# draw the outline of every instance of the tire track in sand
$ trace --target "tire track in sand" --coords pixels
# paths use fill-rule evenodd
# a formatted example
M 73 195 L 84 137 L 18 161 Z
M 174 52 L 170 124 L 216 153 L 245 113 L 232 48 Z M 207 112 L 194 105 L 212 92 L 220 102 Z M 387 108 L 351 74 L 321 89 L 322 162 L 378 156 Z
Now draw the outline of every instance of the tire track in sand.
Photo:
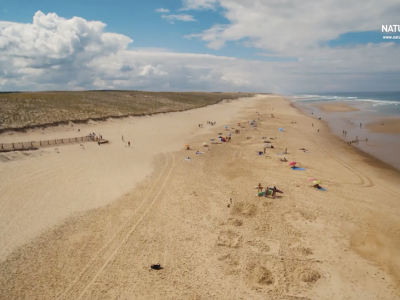
M 65 291 L 61 295 L 57 297 L 57 300 L 66 299 L 67 294 L 71 291 L 85 274 L 92 268 L 98 258 L 104 255 L 103 253 L 109 248 L 111 248 L 112 244 L 117 238 L 118 236 L 122 234 L 124 230 L 131 228 L 129 225 L 132 221 L 137 213 L 148 200 L 148 199 L 153 192 L 155 188 L 159 185 L 167 169 L 170 164 L 170 159 L 165 151 L 162 153 L 165 155 L 166 161 L 164 168 L 160 175 L 157 179 L 147 195 L 140 203 L 132 213 L 127 220 L 116 232 L 103 246 L 103 247 L 94 254 L 92 259 L 88 262 L 76 278 L 70 283 Z M 118 245 L 122 243 L 121 241 Z
M 108 257 L 104 263 L 98 268 L 96 272 L 91 279 L 85 286 L 76 299 L 78 300 L 83 298 L 89 289 L 96 281 L 101 274 L 109 264 L 116 256 L 121 248 L 126 244 L 132 234 L 142 221 L 147 215 L 150 210 L 154 205 L 158 199 L 167 182 L 170 177 L 175 166 L 175 159 L 172 153 L 168 152 L 172 159 L 172 165 L 159 190 L 157 194 L 150 203 L 139 219 L 130 229 L 123 238 L 122 241 L 117 244 L 114 250 Z M 88 296 L 90 296 L 90 292 Z
M 307 134 L 305 134 L 306 138 L 309 142 L 315 146 L 323 153 L 340 164 L 341 165 L 350 171 L 359 178 L 360 182 L 358 185 L 361 187 L 372 187 L 375 185 L 373 181 L 366 175 L 362 172 L 358 170 L 342 160 L 337 157 L 332 153 L 321 146 L 310 136 Z
M 318 144 L 312 137 L 308 135 L 303 133 L 306 137 L 309 142 L 317 147 L 320 151 L 336 161 L 349 170 L 359 178 L 361 183 L 360 182 L 361 187 L 371 187 L 375 186 L 375 183 L 366 175 L 352 166 L 338 158 L 333 154 Z M 384 186 L 381 186 L 382 190 L 394 197 L 400 199 L 400 193 L 399 193 L 388 188 Z

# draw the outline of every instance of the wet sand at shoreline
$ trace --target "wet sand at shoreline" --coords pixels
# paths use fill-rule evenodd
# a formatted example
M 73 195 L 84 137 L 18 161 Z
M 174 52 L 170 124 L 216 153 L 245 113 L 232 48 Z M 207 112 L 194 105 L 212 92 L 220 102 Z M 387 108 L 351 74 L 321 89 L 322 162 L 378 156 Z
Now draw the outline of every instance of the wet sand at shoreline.
M 11 234 L 21 237 L 21 242 L 8 253 L 0 264 L 0 298 L 37 299 L 267 299 L 400 299 L 400 238 L 400 174 L 372 157 L 366 157 L 331 133 L 323 121 L 316 127 L 311 126 L 315 119 L 302 114 L 279 96 L 261 96 L 254 99 L 221 104 L 206 112 L 177 113 L 165 120 L 151 117 L 140 125 L 130 119 L 122 120 L 101 132 L 105 138 L 112 136 L 110 145 L 85 144 L 86 150 L 74 150 L 78 145 L 62 146 L 58 155 L 51 149 L 45 149 L 42 156 L 31 156 L 0 163 L 2 168 L 19 180 L 13 186 L 9 180 L 3 183 L 8 196 L 0 198 L 3 216 L 11 214 L 14 218 L 2 222 L 1 244 Z M 70 213 L 43 226 L 38 235 L 24 236 L 21 232 L 37 227 L 35 223 L 53 213 L 59 217 L 64 209 Z M 275 199 L 255 196 L 258 182 L 265 186 L 275 186 L 285 192 Z M 211 144 L 210 140 L 238 129 L 237 122 L 245 123 L 239 134 L 232 133 L 232 139 L 229 143 Z M 121 142 L 119 134 L 128 132 L 136 153 Z M 306 171 L 292 171 L 288 164 L 280 161 L 282 157 L 298 163 Z M 319 178 L 327 191 L 319 191 L 311 187 L 310 177 Z M 264 135 L 276 148 L 267 150 L 266 155 L 255 155 L 265 144 Z M 151 270 L 149 265 L 159 263 L 165 268 L 159 271 Z M 74 164 L 82 167 L 71 176 L 66 176 Z M 257 120 L 257 128 L 246 125 L 245 120 Z M 69 196 L 80 180 L 79 193 Z M 193 151 L 182 150 L 183 143 L 189 143 Z M 206 125 L 208 119 L 218 122 L 216 127 Z M 209 140 L 211 151 L 201 146 Z M 43 195 L 41 184 L 45 185 L 48 195 Z M 106 123 L 87 128 L 90 132 Z M 147 177 L 141 177 L 142 163 Z M 195 155 L 196 150 L 203 150 L 205 154 Z M 52 209 L 40 213 L 52 203 Z M 287 148 L 288 154 L 277 156 Z M 198 128 L 199 123 L 205 124 L 203 129 Z M 93 168 L 91 175 L 85 167 Z M 46 132 L 50 136 L 61 134 Z M 35 173 L 31 170 L 43 166 Z M 82 164 L 89 160 L 93 165 Z M 111 194 L 118 189 L 119 195 Z M 275 117 L 271 118 L 272 107 Z
M 390 117 L 380 117 L 367 111 L 332 112 L 323 112 L 318 106 L 310 105 L 305 102 L 297 102 L 292 104 L 299 108 L 306 114 L 314 118 L 315 127 L 322 123 L 327 124 L 332 132 L 344 141 L 348 143 L 359 139 L 360 143 L 352 143 L 353 147 L 356 147 L 368 154 L 372 155 L 386 163 L 400 170 L 400 157 L 396 154 L 400 148 L 400 139 L 396 136 L 397 128 L 397 122 L 398 118 Z M 378 125 L 386 121 L 391 121 L 390 126 Z M 369 128 L 371 122 L 375 132 Z M 344 130 L 348 133 L 346 135 L 342 134 Z M 331 104 L 336 105 L 336 103 Z
M 366 127 L 370 132 L 375 133 L 396 134 L 400 134 L 400 117 L 398 118 L 382 118 L 377 121 L 376 121 L 366 124 Z
M 328 113 L 335 112 L 348 112 L 359 111 L 360 109 L 347 105 L 349 104 L 343 103 L 326 103 L 322 104 L 316 104 L 311 106 L 321 109 L 324 112 Z

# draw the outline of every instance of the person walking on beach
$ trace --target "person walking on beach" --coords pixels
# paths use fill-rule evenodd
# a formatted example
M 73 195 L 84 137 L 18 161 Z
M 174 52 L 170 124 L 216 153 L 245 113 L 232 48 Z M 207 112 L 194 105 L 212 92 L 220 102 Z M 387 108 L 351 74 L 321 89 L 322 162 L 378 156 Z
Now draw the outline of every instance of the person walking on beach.
M 312 128 L 314 126 L 313 122 L 312 124 Z
M 318 133 L 320 131 L 318 128 Z
M 124 141 L 124 138 L 122 134 L 122 141 Z
M 128 147 L 130 147 L 130 141 L 128 141 Z
M 366 138 L 366 144 L 368 142 L 368 138 Z
M 360 130 L 362 126 L 362 123 L 360 123 Z

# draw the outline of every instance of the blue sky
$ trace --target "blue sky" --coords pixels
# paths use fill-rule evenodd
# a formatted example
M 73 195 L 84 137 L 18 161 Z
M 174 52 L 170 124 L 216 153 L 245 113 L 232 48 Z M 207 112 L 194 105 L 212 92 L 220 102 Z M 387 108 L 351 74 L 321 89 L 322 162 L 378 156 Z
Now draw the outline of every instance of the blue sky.
M 253 80 L 251 70 L 244 63 L 250 60 L 257 72 L 255 76 L 266 78 L 266 87 L 289 92 L 298 90 L 307 76 L 314 81 L 317 73 L 325 79 L 326 88 L 339 88 L 344 91 L 356 89 L 348 86 L 339 87 L 353 81 L 360 90 L 367 75 L 373 83 L 372 71 L 376 70 L 379 74 L 398 74 L 400 70 L 385 60 L 398 51 L 399 40 L 382 40 L 381 24 L 400 24 L 400 3 L 395 0 L 371 0 L 367 6 L 360 0 L 349 0 L 345 3 L 334 0 L 322 0 L 317 4 L 312 0 L 297 1 L 288 0 L 286 6 L 271 0 L 260 1 L 256 0 L 171 0 L 167 1 L 107 0 L 15 0 L 1 3 L 0 10 L 0 21 L 32 24 L 34 15 L 40 10 L 45 15 L 52 13 L 68 20 L 76 16 L 82 18 L 85 22 L 100 21 L 107 24 L 105 32 L 116 33 L 133 39 L 134 43 L 122 42 L 113 42 L 114 49 L 119 49 L 121 64 L 143 65 L 141 71 L 137 68 L 136 75 L 143 74 L 154 75 L 171 74 L 163 64 L 167 62 L 146 55 L 149 61 L 139 60 L 135 51 L 155 52 L 154 47 L 160 52 L 184 53 L 188 58 L 192 54 L 209 54 L 217 57 L 202 57 L 207 63 L 208 75 L 198 75 L 199 87 L 205 87 L 204 78 L 219 78 L 223 84 L 229 82 L 239 89 L 249 89 Z M 56 37 L 66 47 L 74 47 L 71 41 L 64 42 L 71 37 L 66 33 L 61 21 L 51 18 L 57 28 Z M 229 65 L 224 65 L 228 73 L 219 72 L 215 60 L 225 64 L 224 59 L 219 57 L 237 58 L 238 70 Z M 184 14 L 191 16 L 196 21 L 184 21 L 176 20 L 173 24 L 161 16 Z M 299 76 L 296 88 L 286 83 L 277 83 L 280 78 L 291 78 L 295 81 L 295 76 Z M 182 65 L 174 58 L 177 70 L 189 69 L 189 63 Z M 9 48 L 12 38 L 12 34 L 2 31 Z M 53 55 L 62 55 L 50 47 L 54 40 L 46 40 Z M 3 55 L 14 55 L 10 49 L 2 50 L 0 41 L 0 52 L 5 51 Z M 197 75 L 202 63 L 198 65 L 190 67 Z M 37 38 L 50 35 L 46 28 L 40 28 L 44 31 Z M 380 79 L 380 89 L 389 87 L 387 83 Z M 188 87 L 192 85 L 194 75 L 189 75 Z M 31 40 L 26 42 L 41 53 L 43 49 L 36 49 Z M 98 78 L 97 82 L 109 82 L 110 74 L 105 80 Z M 161 8 L 168 9 L 170 12 L 155 12 Z M 18 46 L 13 44 L 15 57 Z M 317 85 L 316 89 L 325 88 L 325 85 Z M 27 34 L 21 34 L 22 39 L 27 39 Z M 170 87 L 171 82 L 167 82 L 163 86 Z M 128 66 L 122 70 L 135 69 Z M 39 32 L 31 32 L 34 37 Z M 56 64 L 53 69 L 61 67 Z M 182 10 L 185 6 L 191 9 Z M 151 68 L 143 69 L 150 64 Z M 357 11 L 348 7 L 356 7 Z M 366 83 L 365 88 L 372 85 Z M 375 64 L 380 66 L 377 71 Z M 259 81 L 259 87 L 264 85 Z
M 1 20 L 25 23 L 30 23 L 34 14 L 40 9 L 44 14 L 55 12 L 60 16 L 68 19 L 77 16 L 81 17 L 87 20 L 99 20 L 107 24 L 107 31 L 119 33 L 130 37 L 135 41 L 128 47 L 146 47 L 165 48 L 177 52 L 210 54 L 257 60 L 287 60 L 296 61 L 297 57 L 286 57 L 282 58 L 259 55 L 265 51 L 252 47 L 245 47 L 241 41 L 228 42 L 226 46 L 217 50 L 208 48 L 205 42 L 198 39 L 187 39 L 183 36 L 195 33 L 199 33 L 217 24 L 228 24 L 229 22 L 223 15 L 223 10 L 219 8 L 215 10 L 181 12 L 182 2 L 178 0 L 154 0 L 150 1 L 130 0 L 117 0 L 113 1 L 107 0 L 19 0 L 4 3 L 1 12 Z M 377 43 L 382 42 L 382 33 L 379 28 L 375 31 L 342 33 L 339 37 L 326 42 L 329 46 L 336 47 L 356 44 Z M 173 25 L 161 17 L 162 13 L 155 12 L 160 8 L 170 9 L 170 14 L 189 14 L 196 18 L 196 22 L 184 22 L 176 21 Z M 399 43 L 400 40 L 392 40 Z

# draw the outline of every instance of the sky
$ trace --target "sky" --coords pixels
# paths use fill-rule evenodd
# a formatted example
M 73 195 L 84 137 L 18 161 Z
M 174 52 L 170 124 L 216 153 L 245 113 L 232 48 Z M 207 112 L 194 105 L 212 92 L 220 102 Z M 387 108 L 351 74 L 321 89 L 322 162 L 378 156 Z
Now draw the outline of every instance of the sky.
M 400 91 L 400 32 L 382 33 L 382 25 L 400 25 L 400 1 L 396 0 L 301 0 L 150 0 L 146 1 L 130 0 L 14 0 L 0 2 L 0 91 L 49 90 L 79 90 L 114 89 L 160 91 L 215 91 L 293 93 L 368 91 Z M 398 36 L 398 39 L 387 39 L 382 36 Z

